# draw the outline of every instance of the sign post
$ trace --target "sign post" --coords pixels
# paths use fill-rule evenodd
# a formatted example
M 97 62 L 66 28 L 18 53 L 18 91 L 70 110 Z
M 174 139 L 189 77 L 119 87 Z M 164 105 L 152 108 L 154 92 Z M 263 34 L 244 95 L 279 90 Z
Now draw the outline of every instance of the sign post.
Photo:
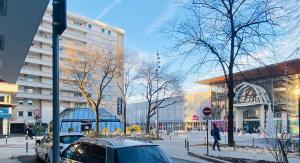
M 207 157 L 209 154 L 209 149 L 208 146 L 209 146 L 208 142 L 209 144 L 208 139 L 208 117 L 211 113 L 211 108 L 207 107 L 206 106 L 203 110 L 203 114 L 205 115 L 207 120 L 206 122 L 206 126 L 207 138 L 206 139 L 207 143 L 206 141 L 207 145 Z
M 37 131 L 37 122 L 38 118 L 40 115 L 40 110 L 39 109 L 35 109 L 34 112 L 34 117 L 36 121 L 35 124 L 35 131 Z M 37 133 L 35 133 L 35 138 L 37 141 Z

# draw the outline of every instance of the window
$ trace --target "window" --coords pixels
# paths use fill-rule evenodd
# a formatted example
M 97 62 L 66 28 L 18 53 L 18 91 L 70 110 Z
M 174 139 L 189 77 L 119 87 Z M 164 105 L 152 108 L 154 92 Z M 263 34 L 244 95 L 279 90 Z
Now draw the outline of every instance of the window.
M 24 103 L 24 101 L 22 100 L 18 100 L 18 104 L 21 105 L 25 104 Z
M 92 29 L 92 25 L 90 24 L 88 24 L 88 29 Z
M 172 162 L 168 156 L 157 146 L 139 146 L 137 147 L 132 147 L 122 148 L 118 148 L 116 151 L 116 155 L 119 163 L 121 162 L 140 163 L 140 162 L 147 163 L 155 163 L 159 162 L 170 163 Z
M 0 94 L 0 102 L 4 102 L 5 98 L 5 96 Z
M 5 39 L 4 35 L 0 35 L 0 50 L 4 50 L 4 43 Z
M 101 30 L 103 34 L 105 31 L 105 29 L 103 28 Z
M 2 16 L 6 16 L 7 14 L 7 0 L 0 0 L 0 15 Z
M 79 92 L 75 92 L 74 95 L 74 97 L 82 97 L 82 94 Z
M 108 31 L 108 35 L 111 35 L 111 31 Z
M 92 145 L 89 151 L 89 161 L 93 163 L 105 163 L 106 157 L 106 149 L 100 146 L 94 145 Z
M 31 76 L 28 76 L 28 82 L 33 82 L 33 78 L 35 77 Z
M 32 117 L 32 112 L 30 112 L 32 111 L 28 112 L 28 117 Z
M 87 156 L 90 146 L 90 145 L 86 143 L 82 143 L 80 144 L 76 144 L 70 145 L 67 149 L 63 151 L 62 156 L 62 157 L 70 159 L 76 161 L 83 162 L 87 162 L 88 160 L 88 156 L 87 158 L 88 154 Z
M 31 88 L 29 88 L 28 91 L 29 94 L 32 94 L 33 93 L 33 89 Z
M 27 104 L 29 105 L 33 105 L 33 103 L 32 99 L 28 99 Z
M 19 117 L 23 117 L 23 111 L 19 111 L 18 114 Z

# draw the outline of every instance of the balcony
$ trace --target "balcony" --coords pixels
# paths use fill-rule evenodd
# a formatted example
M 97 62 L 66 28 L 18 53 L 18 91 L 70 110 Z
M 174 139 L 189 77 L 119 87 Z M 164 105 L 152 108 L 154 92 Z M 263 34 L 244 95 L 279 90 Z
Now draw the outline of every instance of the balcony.
M 23 74 L 35 75 L 35 76 L 50 77 L 51 78 L 52 77 L 52 73 L 50 72 L 36 71 L 28 69 L 26 69 L 22 68 L 20 73 Z
M 44 49 L 35 47 L 31 47 L 30 50 L 30 52 L 40 53 L 52 56 L 52 49 Z
M 26 98 L 35 99 L 48 100 L 52 100 L 52 95 L 37 94 L 20 93 L 17 93 L 16 97 L 19 98 Z
M 44 61 L 46 60 L 32 58 L 26 57 L 25 62 L 36 64 L 39 64 L 47 66 L 52 66 L 52 62 L 50 61 Z
M 79 35 L 74 32 L 64 32 L 62 36 L 65 37 L 76 40 L 79 40 L 84 42 L 88 42 L 88 41 L 87 37 L 83 35 Z M 52 33 L 52 27 L 48 27 L 48 28 L 44 26 L 40 26 L 39 29 L 40 30 L 45 32 Z
M 43 83 L 33 82 L 21 81 L 17 81 L 17 83 L 18 85 L 31 87 L 44 88 L 51 89 L 52 87 L 52 85 L 51 84 Z

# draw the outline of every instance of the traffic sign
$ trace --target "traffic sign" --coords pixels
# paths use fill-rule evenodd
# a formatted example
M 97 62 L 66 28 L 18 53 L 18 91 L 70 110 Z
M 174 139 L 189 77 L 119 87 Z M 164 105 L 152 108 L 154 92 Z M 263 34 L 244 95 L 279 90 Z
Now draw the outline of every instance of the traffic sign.
M 40 110 L 39 109 L 35 109 L 34 111 L 34 115 L 37 116 L 41 115 L 40 114 Z
M 210 115 L 212 111 L 211 112 L 211 108 L 207 107 L 206 106 L 203 110 L 203 114 L 206 116 L 209 116 Z

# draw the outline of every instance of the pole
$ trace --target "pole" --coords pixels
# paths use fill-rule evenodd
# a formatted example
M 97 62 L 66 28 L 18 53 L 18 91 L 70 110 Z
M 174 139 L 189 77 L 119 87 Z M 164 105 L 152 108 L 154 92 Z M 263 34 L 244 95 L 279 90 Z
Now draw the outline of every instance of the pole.
M 156 80 L 157 84 L 156 82 L 157 86 L 157 92 L 156 107 L 157 122 L 157 124 L 156 128 L 157 126 L 156 133 L 157 139 L 159 139 L 159 112 L 158 99 L 158 95 L 159 97 L 158 92 L 158 88 L 159 90 L 158 85 L 159 80 L 158 79 L 159 75 L 158 77 L 159 65 L 159 54 L 157 51 L 157 63 L 156 74 L 157 82 Z
M 52 62 L 53 60 L 53 71 L 53 119 L 53 163 L 58 163 L 59 161 L 59 159 L 58 159 L 60 155 L 59 150 L 59 110 L 60 106 L 59 101 L 59 36 L 55 22 L 53 21 L 52 25 L 53 31 L 52 37 L 53 49 L 53 57 Z M 57 6 L 58 1 L 53 1 L 53 7 L 54 9 L 56 4 Z M 53 9 L 53 15 L 60 14 L 54 11 Z
M 35 116 L 36 121 L 35 126 L 36 130 L 35 128 L 36 132 L 35 130 L 36 133 L 35 134 L 35 140 L 37 140 L 37 116 Z
M 208 139 L 208 116 L 205 117 L 207 118 L 206 125 L 207 137 L 206 142 L 207 140 L 206 144 L 207 142 L 207 155 L 208 157 L 209 153 L 208 145 L 209 147 L 208 142 L 209 144 Z

